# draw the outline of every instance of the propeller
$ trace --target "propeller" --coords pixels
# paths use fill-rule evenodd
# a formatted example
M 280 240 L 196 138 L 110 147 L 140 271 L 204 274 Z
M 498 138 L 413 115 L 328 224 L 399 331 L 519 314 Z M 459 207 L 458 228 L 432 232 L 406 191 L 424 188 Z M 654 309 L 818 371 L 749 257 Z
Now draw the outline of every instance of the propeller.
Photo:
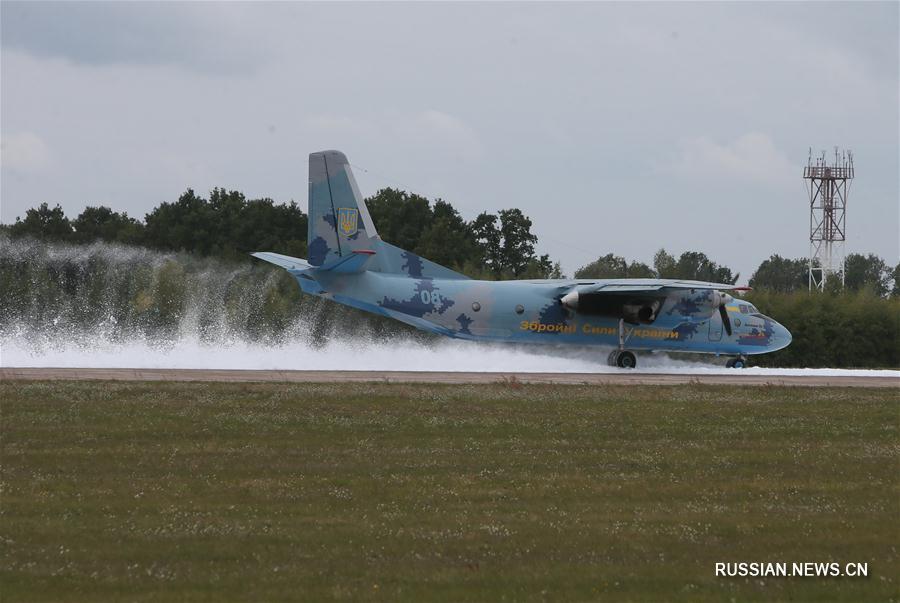
M 730 295 L 717 291 L 714 294 L 713 305 L 718 308 L 722 322 L 726 332 L 730 337 L 732 334 L 732 327 L 726 307 L 727 303 L 731 302 L 733 299 Z
M 725 330 L 728 336 L 732 336 L 732 327 L 728 313 L 725 305 L 720 305 L 718 308 Z

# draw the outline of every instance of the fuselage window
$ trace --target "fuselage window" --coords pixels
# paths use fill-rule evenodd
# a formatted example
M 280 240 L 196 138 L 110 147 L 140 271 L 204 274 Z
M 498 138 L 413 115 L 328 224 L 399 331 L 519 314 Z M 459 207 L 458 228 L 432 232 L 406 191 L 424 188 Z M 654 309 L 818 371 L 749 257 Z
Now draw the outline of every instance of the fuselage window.
M 474 312 L 478 312 L 481 308 L 480 303 L 478 302 L 473 302 L 471 307 Z
M 517 314 L 521 314 L 523 313 L 525 309 L 523 305 L 520 304 L 515 306 L 515 311 Z

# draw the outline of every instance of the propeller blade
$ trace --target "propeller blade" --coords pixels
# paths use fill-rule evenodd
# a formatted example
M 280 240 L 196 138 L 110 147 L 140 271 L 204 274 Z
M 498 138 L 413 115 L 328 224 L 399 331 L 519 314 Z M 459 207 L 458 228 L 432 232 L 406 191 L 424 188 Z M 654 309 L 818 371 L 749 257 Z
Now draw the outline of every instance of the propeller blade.
M 718 309 L 726 332 L 728 336 L 732 336 L 732 328 L 729 316 L 725 306 L 721 304 Z

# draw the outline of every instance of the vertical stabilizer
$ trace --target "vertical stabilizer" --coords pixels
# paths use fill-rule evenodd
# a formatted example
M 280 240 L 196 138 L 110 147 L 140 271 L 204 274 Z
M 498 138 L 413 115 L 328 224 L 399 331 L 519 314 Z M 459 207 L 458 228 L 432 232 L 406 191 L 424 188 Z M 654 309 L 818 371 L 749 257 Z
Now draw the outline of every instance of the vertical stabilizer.
M 314 266 L 321 266 L 358 252 L 372 250 L 379 239 L 373 223 L 359 192 L 358 187 L 345 155 L 338 151 L 330 150 L 309 154 L 308 262 Z
M 380 239 L 360 193 L 346 156 L 338 151 L 330 150 L 309 154 L 308 261 L 313 268 L 337 272 L 359 272 L 367 270 L 384 273 L 405 275 L 414 278 L 464 279 L 468 277 L 420 257 L 414 253 L 391 245 Z

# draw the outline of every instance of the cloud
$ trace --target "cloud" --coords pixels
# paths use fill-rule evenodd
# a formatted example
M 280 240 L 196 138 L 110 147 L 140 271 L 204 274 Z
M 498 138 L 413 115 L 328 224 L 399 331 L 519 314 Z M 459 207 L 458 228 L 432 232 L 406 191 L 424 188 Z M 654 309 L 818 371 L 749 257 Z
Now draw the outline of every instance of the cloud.
M 0 144 L 0 163 L 3 167 L 21 173 L 38 171 L 50 163 L 50 150 L 41 138 L 32 132 L 22 132 L 3 138 Z
M 360 124 L 348 116 L 328 113 L 313 114 L 304 120 L 304 124 L 310 129 L 328 132 L 355 132 L 361 129 Z
M 429 152 L 435 151 L 472 157 L 481 157 L 484 153 L 484 145 L 475 129 L 458 117 L 436 109 L 411 110 L 384 115 L 367 115 L 354 117 L 344 113 L 323 112 L 313 114 L 303 120 L 303 124 L 310 132 L 345 139 L 349 136 L 357 140 L 364 139 L 372 141 L 391 141 L 391 145 L 407 147 L 410 151 Z
M 798 177 L 799 169 L 791 163 L 786 154 L 779 150 L 767 134 L 753 132 L 741 136 L 729 143 L 721 144 L 705 136 L 684 140 L 681 144 L 680 154 L 668 163 L 661 166 L 661 171 L 669 174 L 695 179 L 719 180 L 725 178 L 766 185 L 780 185 Z
M 416 114 L 411 121 L 416 130 L 431 141 L 451 147 L 453 151 L 463 151 L 476 156 L 483 156 L 484 148 L 476 131 L 460 118 L 438 110 L 429 109 Z
M 60 58 L 77 64 L 94 65 L 132 64 L 143 65 L 174 65 L 197 71 L 213 73 L 249 72 L 256 68 L 261 59 L 260 44 L 247 43 L 253 34 L 251 24 L 246 23 L 246 7 L 236 3 L 200 3 L 28 2 L 7 2 L 3 3 L 2 34 L 2 47 L 20 50 L 41 58 Z

